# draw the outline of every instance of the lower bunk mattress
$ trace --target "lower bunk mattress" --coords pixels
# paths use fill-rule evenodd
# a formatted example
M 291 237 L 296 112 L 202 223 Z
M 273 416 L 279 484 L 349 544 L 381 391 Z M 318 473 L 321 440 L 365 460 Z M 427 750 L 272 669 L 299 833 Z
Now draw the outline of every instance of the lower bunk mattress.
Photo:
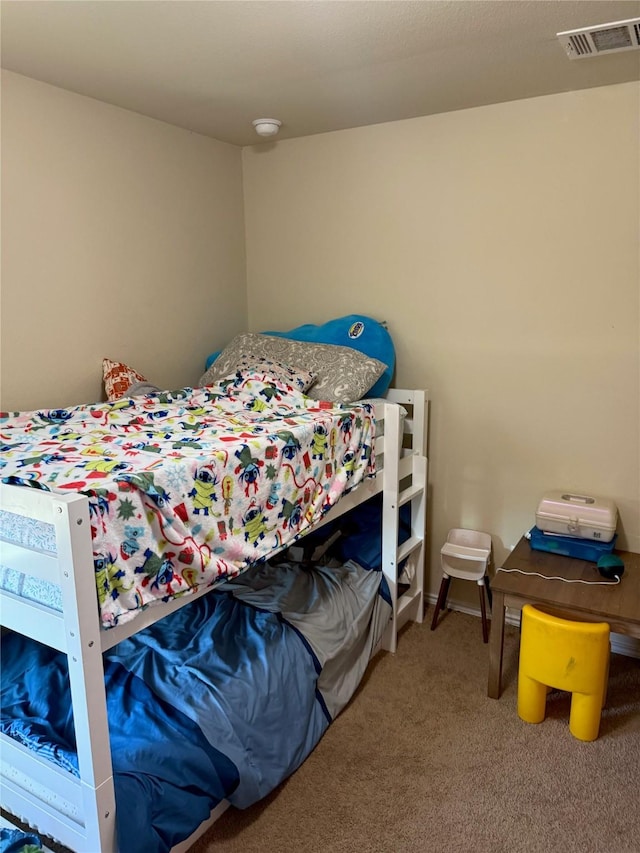
M 263 563 L 115 646 L 104 657 L 108 713 L 117 810 L 117 830 L 120 853 L 163 853 L 189 836 L 223 798 L 243 809 L 265 796 L 301 764 L 354 693 L 392 612 L 382 573 L 366 570 L 352 560 L 340 566 L 302 566 L 291 562 Z M 2 637 L 1 731 L 77 775 L 73 719 L 65 655 L 11 632 Z

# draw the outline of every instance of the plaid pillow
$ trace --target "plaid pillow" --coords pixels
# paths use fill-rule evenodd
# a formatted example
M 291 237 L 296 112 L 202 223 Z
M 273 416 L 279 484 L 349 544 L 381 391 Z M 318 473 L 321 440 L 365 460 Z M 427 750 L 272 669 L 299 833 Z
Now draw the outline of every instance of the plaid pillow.
M 109 402 L 114 401 L 126 395 L 132 385 L 136 383 L 147 381 L 145 377 L 124 363 L 113 361 L 107 358 L 103 358 L 103 378 L 106 395 Z

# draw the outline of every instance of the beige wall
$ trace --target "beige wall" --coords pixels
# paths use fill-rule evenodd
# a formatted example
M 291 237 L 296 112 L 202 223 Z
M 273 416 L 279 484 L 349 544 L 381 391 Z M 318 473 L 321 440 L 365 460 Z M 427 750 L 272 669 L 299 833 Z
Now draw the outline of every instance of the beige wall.
M 397 387 L 429 387 L 431 394 L 430 487 L 431 591 L 439 584 L 439 549 L 450 527 L 465 526 L 491 532 L 498 562 L 534 522 L 537 503 L 544 490 L 560 488 L 609 496 L 621 511 L 620 544 L 640 551 L 639 205 L 640 87 L 626 84 L 279 142 L 243 150 L 249 315 L 251 329 L 284 328 L 359 311 L 387 321 L 397 346 Z M 466 585 L 453 596 L 476 602 L 476 593 Z
M 126 361 L 162 387 L 175 387 L 197 382 L 207 354 L 217 347 L 221 336 L 246 329 L 246 303 L 241 154 L 238 148 L 8 72 L 2 72 L 2 280 L 1 303 L 2 407 L 9 410 L 62 405 L 98 400 L 102 393 L 102 356 Z

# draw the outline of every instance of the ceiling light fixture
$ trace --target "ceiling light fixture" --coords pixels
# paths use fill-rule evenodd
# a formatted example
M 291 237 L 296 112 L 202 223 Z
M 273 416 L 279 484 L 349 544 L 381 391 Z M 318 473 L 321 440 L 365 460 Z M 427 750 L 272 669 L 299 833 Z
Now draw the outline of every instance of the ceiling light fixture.
M 264 137 L 269 137 L 277 135 L 282 124 L 280 120 L 269 118 L 260 118 L 262 119 L 257 119 L 252 122 L 257 134 Z

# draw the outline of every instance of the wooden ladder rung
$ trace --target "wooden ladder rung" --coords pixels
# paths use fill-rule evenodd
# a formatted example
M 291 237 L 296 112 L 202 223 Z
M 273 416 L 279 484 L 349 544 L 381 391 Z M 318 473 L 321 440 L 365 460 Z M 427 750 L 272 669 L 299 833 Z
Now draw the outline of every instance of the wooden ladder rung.
M 418 537 L 411 537 L 398 548 L 397 557 L 398 564 L 401 562 L 407 557 L 417 550 L 422 545 L 424 540 Z
M 419 496 L 424 493 L 424 486 L 417 484 L 415 484 L 401 491 L 399 497 L 399 505 L 401 506 L 405 504 L 414 498 Z

